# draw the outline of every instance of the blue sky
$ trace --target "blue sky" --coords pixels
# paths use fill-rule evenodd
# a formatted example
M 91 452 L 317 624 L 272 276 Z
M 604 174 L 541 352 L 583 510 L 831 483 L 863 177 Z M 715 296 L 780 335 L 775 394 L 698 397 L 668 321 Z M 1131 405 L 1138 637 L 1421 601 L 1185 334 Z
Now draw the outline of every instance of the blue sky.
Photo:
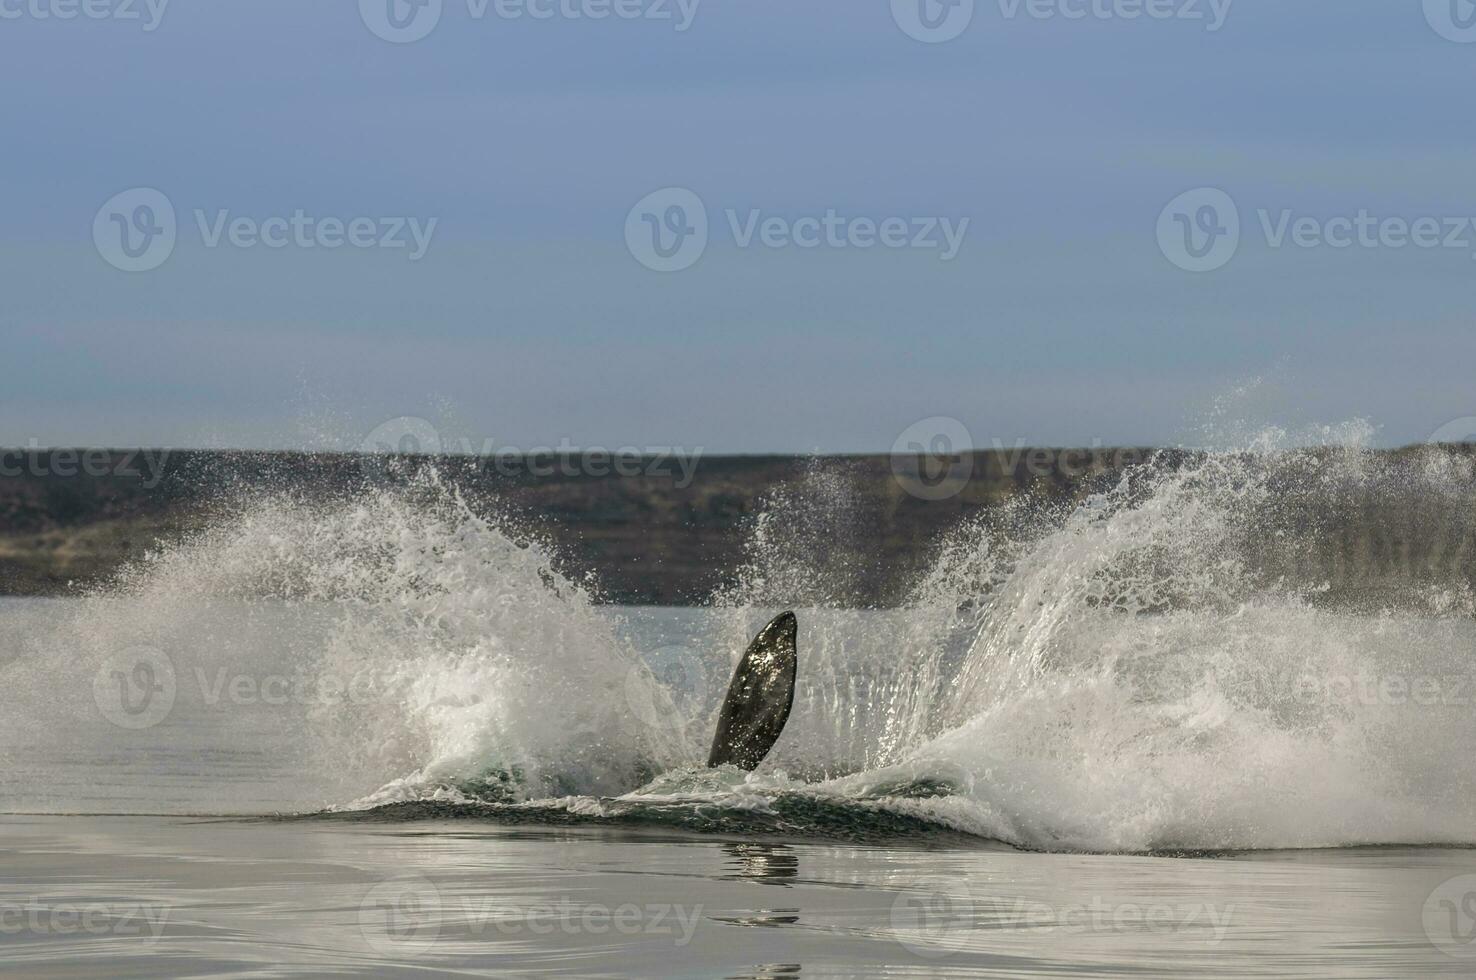
M 1299 426 L 1368 418 L 1384 444 L 1419 441 L 1451 419 L 1476 415 L 1476 226 L 1448 247 L 1274 245 L 1265 227 L 1285 212 L 1322 230 L 1362 212 L 1381 222 L 1436 218 L 1446 239 L 1476 215 L 1470 98 L 1476 43 L 1461 43 L 1469 0 L 1234 0 L 1216 31 L 1204 19 L 1128 17 L 1137 0 L 979 0 L 958 36 L 931 44 L 909 37 L 908 0 L 704 0 L 683 32 L 668 18 L 507 18 L 470 0 L 445 0 L 429 34 L 406 44 L 375 35 L 375 1 L 168 3 L 154 25 L 145 0 L 87 0 L 106 17 L 58 19 L 71 0 L 0 0 L 0 126 L 9 141 L 0 164 L 0 352 L 12 369 L 0 396 L 0 443 L 351 448 L 385 419 L 417 415 L 476 445 L 701 446 L 710 451 L 886 451 L 913 422 L 937 415 L 960 419 L 978 445 L 1194 442 L 1217 405 L 1241 423 Z M 935 248 L 773 247 L 737 239 L 727 212 L 794 230 L 803 218 L 969 222 L 956 258 Z M 423 258 L 405 249 L 209 243 L 212 223 L 289 219 L 299 210 L 312 219 L 371 220 L 376 243 L 400 217 L 435 226 Z M 668 187 L 693 191 L 708 213 L 708 244 L 690 268 L 653 272 L 627 246 L 626 221 L 641 198 Z M 1159 217 L 1174 198 L 1205 187 L 1228 194 L 1243 226 L 1232 256 L 1213 271 L 1185 272 L 1159 245 Z M 175 210 L 175 245 L 156 269 L 122 272 L 95 243 L 94 224 L 133 220 L 132 188 L 156 188 Z M 1171 13 L 1210 15 L 1210 0 L 1151 0 Z M 645 15 L 658 0 L 621 0 Z M 603 0 L 560 0 L 581 12 Z

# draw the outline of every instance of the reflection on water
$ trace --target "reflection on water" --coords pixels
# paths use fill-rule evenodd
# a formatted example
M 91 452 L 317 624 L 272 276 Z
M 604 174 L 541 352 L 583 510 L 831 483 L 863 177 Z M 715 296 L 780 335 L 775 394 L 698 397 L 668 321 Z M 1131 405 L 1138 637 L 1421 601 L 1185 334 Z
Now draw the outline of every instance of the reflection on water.
M 731 856 L 729 867 L 734 868 L 731 878 L 754 880 L 783 887 L 787 885 L 788 880 L 797 878 L 799 870 L 799 858 L 792 847 L 785 845 L 774 845 L 758 843 L 728 843 L 723 845 L 723 850 Z
M 785 980 L 785 978 L 797 978 L 801 976 L 802 964 L 765 964 L 755 967 L 754 971 L 731 975 L 730 980 Z
M 33 977 L 312 976 L 351 973 L 412 977 L 446 973 L 639 977 L 1084 977 L 1464 977 L 1476 970 L 1468 908 L 1476 894 L 1476 851 L 1384 849 L 1261 854 L 1217 859 L 1035 854 L 992 850 L 734 843 L 708 839 L 565 830 L 533 832 L 465 822 L 396 824 L 13 816 L 0 818 L 0 956 L 7 975 Z
M 800 922 L 799 909 L 780 909 L 766 910 L 755 910 L 752 914 L 740 916 L 720 916 L 714 917 L 714 921 L 745 927 L 763 927 L 793 925 Z
M 785 888 L 790 887 L 790 880 L 798 877 L 799 857 L 794 848 L 786 845 L 777 845 L 742 843 L 723 844 L 723 849 L 731 858 L 727 865 L 734 873 L 718 876 L 724 880 L 745 880 Z M 793 925 L 800 922 L 800 910 L 796 908 L 756 909 L 741 915 L 715 917 L 716 921 L 744 927 L 764 927 Z M 786 965 L 776 969 L 790 969 Z

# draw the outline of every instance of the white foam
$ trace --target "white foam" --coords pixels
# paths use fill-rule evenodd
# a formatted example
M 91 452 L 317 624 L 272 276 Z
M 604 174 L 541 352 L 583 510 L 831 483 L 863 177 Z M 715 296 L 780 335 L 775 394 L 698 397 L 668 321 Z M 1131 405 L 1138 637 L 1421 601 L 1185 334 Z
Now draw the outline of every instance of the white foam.
M 1396 463 L 1357 450 L 1280 452 L 1270 436 L 1252 453 L 1215 455 L 1186 467 L 1148 466 L 1078 506 L 1044 511 L 1016 504 L 955 532 L 897 611 L 800 610 L 801 679 L 790 726 L 757 779 L 705 792 L 746 808 L 808 780 L 816 793 L 881 805 L 1026 847 L 1101 850 L 1260 848 L 1377 843 L 1476 843 L 1476 627 L 1468 584 L 1432 572 L 1398 584 L 1371 564 L 1360 601 L 1334 602 L 1316 550 L 1331 532 L 1322 522 L 1382 506 L 1416 513 L 1422 525 L 1467 529 L 1476 504 L 1471 459 L 1432 452 Z M 83 710 L 95 666 L 121 645 L 144 643 L 189 654 L 179 669 L 222 663 L 250 672 L 253 658 L 290 659 L 315 678 L 364 679 L 362 695 L 314 706 L 308 731 L 315 778 L 361 805 L 416 799 L 467 800 L 476 780 L 515 799 L 569 799 L 575 812 L 601 812 L 595 797 L 628 795 L 660 772 L 699 766 L 728 673 L 753 633 L 787 594 L 818 601 L 846 592 L 844 534 L 864 533 L 865 515 L 844 479 L 826 473 L 771 500 L 736 588 L 719 595 L 693 645 L 701 696 L 661 690 L 620 618 L 553 570 L 548 551 L 496 519 L 475 513 L 432 476 L 419 486 L 325 502 L 252 498 L 189 542 L 163 551 L 108 593 L 85 601 L 37 645 L 31 676 L 9 675 L 18 718 Z M 42 673 L 60 661 L 83 683 L 48 687 Z M 954 788 L 946 798 L 896 798 L 924 782 Z M 227 599 L 248 609 L 244 621 L 210 612 Z

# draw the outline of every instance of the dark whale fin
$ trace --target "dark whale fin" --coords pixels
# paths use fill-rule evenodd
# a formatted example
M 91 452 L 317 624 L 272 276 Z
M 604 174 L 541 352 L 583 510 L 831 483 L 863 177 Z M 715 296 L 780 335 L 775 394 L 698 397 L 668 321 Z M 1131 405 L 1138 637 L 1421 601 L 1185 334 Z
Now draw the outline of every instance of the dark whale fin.
M 797 668 L 797 621 L 793 612 L 785 612 L 774 619 L 758 633 L 740 660 L 720 711 L 708 766 L 731 765 L 750 772 L 758 767 L 782 733 L 792 708 Z

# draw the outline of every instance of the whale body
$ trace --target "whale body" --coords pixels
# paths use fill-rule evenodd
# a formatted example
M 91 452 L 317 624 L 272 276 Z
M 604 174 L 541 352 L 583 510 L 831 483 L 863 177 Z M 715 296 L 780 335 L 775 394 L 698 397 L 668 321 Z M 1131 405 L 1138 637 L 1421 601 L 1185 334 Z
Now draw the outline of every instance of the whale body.
M 792 709 L 797 668 L 797 620 L 793 612 L 785 612 L 776 617 L 759 632 L 740 659 L 719 714 L 708 763 L 711 768 L 728 765 L 750 772 L 758 767 L 781 735 Z

